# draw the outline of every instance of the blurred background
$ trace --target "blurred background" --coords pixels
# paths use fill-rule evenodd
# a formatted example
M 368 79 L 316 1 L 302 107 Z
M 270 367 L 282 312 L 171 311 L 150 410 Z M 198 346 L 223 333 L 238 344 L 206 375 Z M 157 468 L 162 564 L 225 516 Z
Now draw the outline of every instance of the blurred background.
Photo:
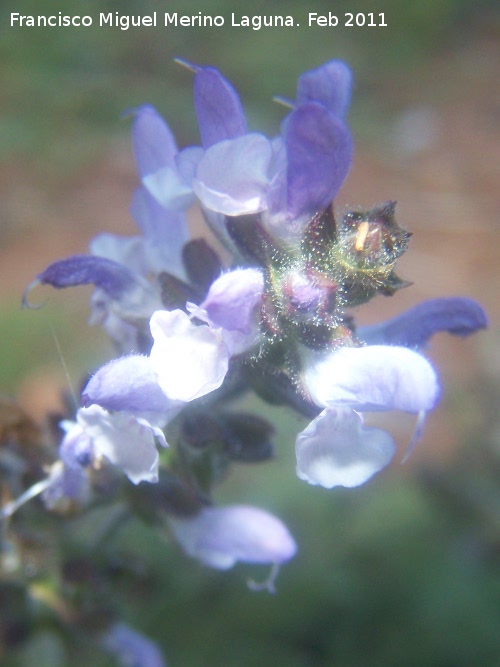
M 147 102 L 155 105 L 168 121 L 181 146 L 198 143 L 190 74 L 172 61 L 175 56 L 218 67 L 238 88 L 252 129 L 275 135 L 284 112 L 271 97 L 293 97 L 297 75 L 335 57 L 351 64 L 355 81 L 350 121 L 357 148 L 352 168 L 336 206 L 368 208 L 389 199 L 398 200 L 398 221 L 413 233 L 409 251 L 399 263 L 399 275 L 415 284 L 390 298 L 379 297 L 353 314 L 364 324 L 388 318 L 428 297 L 462 295 L 478 299 L 489 313 L 490 329 L 466 340 L 437 335 L 428 351 L 443 381 L 442 404 L 428 419 L 424 435 L 407 465 L 396 464 L 361 489 L 328 491 L 307 486 L 295 478 L 293 445 L 301 420 L 259 405 L 278 425 L 275 459 L 269 465 L 236 467 L 217 495 L 219 502 L 248 502 L 274 511 L 288 524 L 301 548 L 297 557 L 281 574 L 276 597 L 249 592 L 244 581 L 257 573 L 243 566 L 222 575 L 189 561 L 160 535 L 137 524 L 122 527 L 105 553 L 95 554 L 96 567 L 109 567 L 110 552 L 118 565 L 107 575 L 127 621 L 159 642 L 171 666 L 260 665 L 363 667 L 462 667 L 500 665 L 500 451 L 498 323 L 498 269 L 499 17 L 491 0 L 422 0 L 418 2 L 349 0 L 302 2 L 292 0 L 243 3 L 222 0 L 161 2 L 153 0 L 65 0 L 64 7 L 50 0 L 5 0 L 0 15 L 0 393 L 14 398 L 39 423 L 61 404 L 61 391 L 69 387 L 57 347 L 66 362 L 72 386 L 114 353 L 103 332 L 86 326 L 90 289 L 32 292 L 32 301 L 47 303 L 40 310 L 20 311 L 22 290 L 51 261 L 86 250 L 91 237 L 102 231 L 133 235 L 136 231 L 128 207 L 137 179 L 130 142 L 130 120 L 120 116 L 129 108 Z M 2 587 L 0 602 L 0 658 L 8 665 L 111 665 L 110 659 L 91 647 L 74 649 L 43 614 L 34 626 L 23 627 L 23 614 Z M 99 11 L 142 16 L 162 12 L 199 13 L 225 16 L 224 28 L 98 28 Z M 307 12 L 384 12 L 387 27 L 307 28 Z M 93 28 L 10 28 L 10 11 L 28 14 L 92 15 Z M 292 14 L 301 28 L 230 28 L 230 13 L 254 15 Z M 390 424 L 403 452 L 413 423 L 391 416 Z M 13 617 L 24 631 L 12 632 Z

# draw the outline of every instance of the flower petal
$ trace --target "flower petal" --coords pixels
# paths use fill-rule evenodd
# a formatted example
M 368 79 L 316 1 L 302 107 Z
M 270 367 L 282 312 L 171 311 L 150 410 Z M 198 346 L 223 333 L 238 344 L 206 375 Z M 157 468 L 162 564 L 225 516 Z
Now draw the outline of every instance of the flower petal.
M 189 232 L 185 212 L 164 208 L 144 186 L 136 189 L 132 200 L 130 211 L 144 235 L 144 251 L 146 258 L 148 272 L 152 271 L 156 273 L 167 271 L 183 278 L 184 274 L 181 257 L 181 252 L 184 245 L 189 239 Z
M 406 311 L 394 318 L 376 325 L 359 327 L 356 333 L 359 338 L 371 345 L 376 344 L 385 344 L 416 348 L 423 347 L 434 334 L 443 331 L 463 337 L 467 336 L 487 326 L 487 320 L 485 312 L 477 302 L 468 298 L 456 297 L 454 298 L 439 298 L 426 301 Z
M 160 169 L 143 177 L 142 182 L 147 190 L 164 209 L 185 210 L 195 201 L 195 198 L 190 184 L 186 183 L 175 167 L 166 166 Z
M 37 284 L 50 285 L 56 289 L 88 284 L 93 284 L 100 288 L 113 299 L 119 299 L 128 291 L 134 288 L 137 283 L 136 277 L 129 269 L 122 265 L 106 258 L 88 255 L 75 255 L 51 264 L 38 276 L 36 281 L 28 289 Z
M 206 325 L 195 326 L 181 309 L 173 311 L 156 311 L 151 318 L 150 323 L 151 331 L 154 341 L 150 356 L 151 362 L 159 384 L 166 396 L 172 400 L 187 402 L 204 395 L 220 387 L 228 370 L 229 352 L 221 337 L 220 330 L 216 330 Z
M 353 487 L 363 484 L 391 461 L 395 451 L 395 445 L 390 435 L 381 429 L 363 427 L 360 415 L 348 408 L 327 409 L 311 422 L 307 428 L 299 434 L 296 441 L 297 473 L 300 478 L 310 483 L 328 488 L 336 486 Z
M 238 561 L 250 563 L 265 564 L 284 563 L 296 554 L 296 545 L 286 526 L 277 518 L 269 513 L 251 506 L 236 505 L 227 507 L 204 507 L 195 517 L 183 518 L 171 518 L 171 524 L 176 538 L 186 553 L 208 566 L 223 570 L 231 568 Z
M 287 173 L 288 211 L 294 216 L 323 209 L 334 199 L 348 172 L 352 158 L 352 140 L 348 127 L 340 119 L 318 103 L 309 103 L 299 107 L 290 113 L 284 124 L 283 132 L 287 154 Z
M 90 297 L 91 314 L 89 318 L 88 323 L 93 326 L 101 326 L 104 330 L 117 345 L 117 348 L 124 353 L 134 351 L 140 348 L 140 332 L 136 326 L 124 320 L 116 303 L 102 290 L 97 288 Z M 136 310 L 132 307 L 132 313 Z M 129 320 L 134 321 L 133 316 Z
M 239 269 L 225 273 L 212 283 L 206 298 L 200 306 L 205 309 L 211 321 L 215 326 L 219 326 L 229 330 L 236 330 L 246 334 L 250 333 L 254 320 L 255 307 L 260 303 L 264 287 L 264 280 L 262 272 L 257 269 L 251 268 L 247 269 Z
M 132 413 L 136 416 L 145 416 L 149 419 L 164 425 L 179 409 L 178 405 L 166 397 L 159 385 L 149 358 L 141 355 L 129 355 L 112 361 L 100 368 L 88 382 L 82 394 L 82 405 L 87 408 L 94 403 L 109 411 L 124 411 Z
M 297 106 L 313 102 L 319 102 L 335 115 L 342 119 L 346 114 L 350 103 L 352 80 L 352 74 L 350 69 L 343 61 L 333 60 L 313 70 L 306 72 L 299 77 L 297 86 L 296 101 Z
M 156 172 L 164 167 L 174 168 L 177 149 L 175 139 L 167 124 L 155 108 L 149 105 L 144 105 L 134 110 L 134 118 L 132 132 L 134 150 L 139 174 L 143 177 Z
M 42 500 L 47 509 L 64 513 L 76 507 L 80 507 L 84 506 L 89 502 L 91 495 L 91 491 L 89 478 L 87 470 L 81 467 L 73 467 L 65 465 L 63 461 L 56 461 L 52 466 L 50 471 L 49 478 L 50 483 L 41 495 Z
M 86 408 L 80 408 L 77 414 L 77 421 L 93 442 L 96 454 L 102 455 L 113 464 L 121 469 L 135 485 L 142 481 L 158 482 L 158 466 L 159 458 L 156 446 L 157 441 L 166 447 L 166 442 L 162 432 L 158 429 L 153 427 L 144 420 L 135 418 L 132 414 L 123 412 L 109 413 L 96 404 Z
M 59 455 L 64 464 L 67 468 L 80 469 L 90 466 L 94 458 L 94 449 L 92 440 L 78 423 L 70 421 L 63 421 L 59 425 L 67 431 L 59 447 Z
M 221 142 L 208 149 L 199 164 L 193 183 L 193 190 L 206 208 L 230 216 L 234 216 L 261 211 L 267 207 L 266 195 L 268 183 L 268 172 L 272 156 L 272 147 L 267 138 L 259 134 L 249 134 L 238 138 Z
M 436 375 L 431 365 L 423 356 L 406 348 L 374 345 L 360 348 L 344 347 L 326 355 L 315 356 L 307 366 L 303 374 L 303 380 L 313 402 L 322 407 L 348 406 L 360 411 L 373 410 L 401 410 L 414 413 L 430 410 L 435 406 L 439 396 L 439 388 Z
M 134 630 L 124 623 L 116 623 L 104 633 L 102 639 L 104 647 L 115 656 L 119 663 L 124 667 L 165 667 L 166 664 L 156 643 Z
M 221 141 L 238 137 L 245 134 L 247 130 L 245 117 L 239 97 L 232 85 L 225 79 L 217 69 L 209 67 L 198 67 L 194 79 L 194 101 L 203 147 L 207 148 Z
M 144 240 L 141 236 L 127 237 L 117 235 L 109 233 L 101 233 L 94 237 L 89 244 L 90 253 L 94 256 L 102 257 L 117 263 L 140 275 L 147 275 L 149 269 L 144 244 Z

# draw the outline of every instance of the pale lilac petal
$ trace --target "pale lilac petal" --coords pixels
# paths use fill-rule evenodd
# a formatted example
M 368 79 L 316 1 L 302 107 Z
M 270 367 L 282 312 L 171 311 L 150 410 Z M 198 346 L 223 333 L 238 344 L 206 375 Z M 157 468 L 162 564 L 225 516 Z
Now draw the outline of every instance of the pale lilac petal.
M 138 236 L 132 237 L 125 237 L 107 233 L 101 233 L 93 238 L 89 245 L 90 253 L 95 256 L 106 258 L 124 266 L 128 269 L 140 275 L 146 275 L 149 270 L 147 258 L 144 246 L 144 239 Z
M 88 323 L 93 326 L 101 326 L 104 330 L 117 345 L 118 349 L 124 352 L 130 352 L 138 349 L 138 329 L 134 325 L 124 321 L 120 315 L 115 312 L 115 303 L 102 289 L 96 288 L 91 296 L 90 301 L 91 312 Z
M 218 143 L 207 150 L 200 162 L 193 183 L 193 189 L 204 206 L 210 210 L 232 216 L 237 216 L 264 210 L 267 206 L 266 196 L 268 184 L 268 172 L 272 155 L 271 143 L 263 135 L 249 134 L 239 138 Z
M 132 201 L 130 211 L 144 235 L 144 252 L 147 265 L 147 272 L 152 271 L 156 273 L 167 271 L 176 275 L 180 278 L 184 278 L 184 270 L 182 266 L 181 255 L 182 248 L 189 239 L 189 233 L 185 212 L 165 209 L 143 186 L 135 190 Z
M 270 176 L 267 198 L 269 212 L 274 216 L 283 216 L 287 208 L 287 160 L 286 145 L 281 135 L 274 138 L 271 143 L 273 152 L 273 157 L 271 163 L 269 172 Z
M 264 287 L 264 278 L 262 272 L 257 269 L 250 268 L 248 269 L 238 269 L 224 274 L 212 283 L 206 298 L 201 305 L 214 325 L 230 330 L 236 330 L 246 334 L 250 332 L 255 320 L 254 316 L 256 307 L 260 302 Z
M 41 495 L 42 500 L 46 508 L 52 511 L 65 512 L 69 511 L 75 507 L 83 507 L 89 502 L 91 495 L 91 491 L 88 471 L 82 467 L 73 467 L 65 465 L 63 461 L 56 461 L 52 466 L 49 475 L 49 484 Z
M 112 361 L 100 368 L 89 381 L 82 393 L 82 405 L 87 408 L 94 403 L 109 411 L 124 411 L 132 413 L 137 416 L 146 416 L 164 425 L 178 411 L 179 406 L 165 396 L 158 383 L 156 374 L 148 357 L 139 355 L 129 355 Z
M 167 166 L 174 167 L 174 161 L 177 150 L 175 140 L 167 124 L 157 111 L 151 105 L 144 105 L 134 110 L 134 119 L 132 129 L 133 145 L 139 174 L 143 177 Z
M 436 374 L 429 362 L 418 353 L 403 347 L 379 346 L 345 347 L 324 355 L 317 355 L 309 361 L 303 373 L 303 380 L 313 402 L 322 407 L 348 406 L 360 411 L 373 410 L 401 410 L 413 413 L 431 410 L 435 405 L 439 396 L 439 388 Z
M 227 349 L 229 357 L 244 353 L 252 347 L 257 344 L 259 337 L 259 328 L 258 323 L 256 320 L 247 333 L 237 329 L 226 329 L 218 326 L 218 332 Z M 212 319 L 208 315 L 207 310 L 191 302 L 186 302 L 186 308 L 192 317 L 198 319 L 212 327 L 216 326 Z
M 306 72 L 299 77 L 297 86 L 296 101 L 297 106 L 312 102 L 319 102 L 335 115 L 342 118 L 346 115 L 350 102 L 352 82 L 352 74 L 350 68 L 343 62 L 339 60 L 333 60 L 313 70 Z
M 123 623 L 116 623 L 104 633 L 102 641 L 105 648 L 114 655 L 122 667 L 165 667 L 166 664 L 156 643 L 146 637 Z
M 245 116 L 238 95 L 233 87 L 221 74 L 217 69 L 209 67 L 198 67 L 194 79 L 194 101 L 203 147 L 207 148 L 219 142 L 244 135 L 247 131 Z
M 185 552 L 208 566 L 223 570 L 231 568 L 237 561 L 260 564 L 280 564 L 292 558 L 296 552 L 296 545 L 286 526 L 276 517 L 267 512 L 251 506 L 236 505 L 225 507 L 205 507 L 195 517 L 183 518 L 171 518 L 171 524 L 176 538 Z
M 348 127 L 339 118 L 318 103 L 308 103 L 300 106 L 290 113 L 285 122 L 283 132 L 287 153 L 287 186 L 288 212 L 296 217 L 305 212 L 313 213 L 328 206 L 339 190 L 348 172 L 352 158 L 352 140 Z
M 227 347 L 222 339 L 220 331 L 205 325 L 196 326 L 190 320 L 187 314 L 180 310 L 172 311 L 156 311 L 150 319 L 151 332 L 155 342 L 149 356 L 160 387 L 169 399 L 177 401 L 190 401 L 202 396 L 220 387 L 228 370 L 229 354 Z
M 77 414 L 77 421 L 88 436 L 92 439 L 96 455 L 102 455 L 111 463 L 121 469 L 135 485 L 142 481 L 153 482 L 158 482 L 158 468 L 159 458 L 156 443 L 166 446 L 166 442 L 163 434 L 159 429 L 153 427 L 143 420 L 135 418 L 132 414 L 123 412 L 109 413 L 96 404 L 86 408 L 80 408 Z
M 142 180 L 144 186 L 160 205 L 166 209 L 179 210 L 179 211 L 187 209 L 195 200 L 191 185 L 185 182 L 176 167 L 167 166 L 162 168 L 143 177 Z
M 422 348 L 434 334 L 443 331 L 459 336 L 465 337 L 487 326 L 487 317 L 481 306 L 475 301 L 469 298 L 458 297 L 454 298 L 439 298 L 426 301 L 389 320 L 376 325 L 359 327 L 356 333 L 359 339 L 371 344 L 382 344 L 403 346 L 413 348 Z
M 354 487 L 363 484 L 391 461 L 395 451 L 395 445 L 390 435 L 381 429 L 363 427 L 361 416 L 349 408 L 327 409 L 311 422 L 307 428 L 298 435 L 296 443 L 297 469 L 298 476 L 309 483 L 329 488 L 337 486 Z
M 196 172 L 199 163 L 204 154 L 203 148 L 199 146 L 188 146 L 180 151 L 176 156 L 176 166 L 180 174 L 186 183 L 191 184 Z
M 78 423 L 70 421 L 64 421 L 59 424 L 66 432 L 59 448 L 59 457 L 67 467 L 76 469 L 88 467 L 92 464 L 94 457 L 94 449 L 92 440 L 82 427 Z

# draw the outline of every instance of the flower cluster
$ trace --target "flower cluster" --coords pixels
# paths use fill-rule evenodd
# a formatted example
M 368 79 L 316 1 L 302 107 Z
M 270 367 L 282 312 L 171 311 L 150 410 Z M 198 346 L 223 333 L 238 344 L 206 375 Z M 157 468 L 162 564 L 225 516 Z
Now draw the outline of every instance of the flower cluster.
M 363 425 L 364 412 L 400 410 L 417 416 L 411 445 L 419 437 L 426 415 L 438 402 L 440 389 L 435 370 L 422 352 L 431 336 L 442 330 L 463 337 L 487 325 L 484 312 L 476 302 L 462 297 L 430 300 L 385 323 L 357 328 L 349 309 L 380 295 L 389 296 L 409 284 L 395 274 L 396 261 L 407 250 L 410 234 L 396 222 L 394 201 L 365 211 L 353 210 L 336 219 L 332 203 L 350 168 L 353 141 L 345 119 L 350 100 L 352 74 L 344 63 L 334 60 L 299 77 L 295 96 L 275 138 L 249 131 L 239 97 L 230 83 L 215 68 L 187 65 L 194 73 L 194 100 L 202 145 L 179 150 L 167 124 L 151 105 L 133 110 L 133 144 L 140 180 L 131 208 L 142 234 L 130 239 L 103 233 L 92 241 L 89 255 L 78 255 L 50 264 L 33 283 L 62 288 L 85 284 L 96 286 L 91 301 L 91 322 L 102 326 L 116 344 L 118 357 L 96 371 L 84 389 L 75 421 L 64 423 L 65 434 L 43 498 L 49 508 L 92 502 L 94 472 L 107 466 L 121 470 L 151 502 L 185 552 L 212 567 L 226 570 L 239 561 L 280 565 L 295 555 L 296 543 L 281 521 L 266 511 L 248 506 L 216 507 L 211 492 L 233 461 L 266 461 L 272 454 L 273 425 L 259 416 L 237 410 L 233 401 L 251 390 L 266 402 L 285 405 L 311 421 L 296 439 L 297 475 L 307 482 L 328 488 L 360 486 L 392 461 L 396 447 L 388 431 Z M 206 238 L 189 239 L 185 211 L 197 203 L 212 234 L 226 247 L 229 258 L 225 263 Z M 107 638 L 110 644 L 122 630 L 117 629 Z

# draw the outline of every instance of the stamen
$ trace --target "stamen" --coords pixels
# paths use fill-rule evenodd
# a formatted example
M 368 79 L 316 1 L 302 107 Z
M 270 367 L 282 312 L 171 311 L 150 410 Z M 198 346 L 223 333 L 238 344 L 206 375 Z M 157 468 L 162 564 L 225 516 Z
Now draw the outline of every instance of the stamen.
M 369 221 L 364 221 L 359 225 L 356 237 L 355 244 L 355 248 L 357 252 L 363 251 L 369 229 Z
M 22 494 L 18 498 L 7 503 L 1 510 L 0 518 L 5 519 L 9 518 L 21 507 L 26 503 L 43 492 L 45 490 L 52 484 L 53 480 L 49 477 L 48 478 L 41 480 L 30 487 Z
M 272 101 L 280 105 L 292 110 L 295 108 L 295 104 L 290 100 L 286 98 L 279 96 L 273 96 Z
M 194 73 L 198 72 L 197 71 L 197 68 L 188 61 L 182 58 L 175 57 L 173 61 L 182 67 Z
M 406 452 L 401 462 L 402 464 L 406 462 L 412 452 L 414 447 L 416 443 L 420 438 L 422 434 L 426 416 L 426 411 L 423 410 L 418 413 L 417 420 Z
M 269 575 L 263 582 L 257 582 L 252 579 L 247 580 L 247 585 L 249 589 L 255 592 L 260 592 L 266 590 L 271 594 L 275 594 L 276 592 L 275 583 L 280 567 L 279 563 L 274 563 L 271 568 Z
M 33 304 L 28 301 L 28 294 L 37 286 L 41 284 L 39 279 L 35 279 L 27 286 L 23 294 L 21 305 L 22 308 L 26 308 L 35 310 L 40 308 L 44 306 L 46 302 L 43 302 L 39 304 Z

